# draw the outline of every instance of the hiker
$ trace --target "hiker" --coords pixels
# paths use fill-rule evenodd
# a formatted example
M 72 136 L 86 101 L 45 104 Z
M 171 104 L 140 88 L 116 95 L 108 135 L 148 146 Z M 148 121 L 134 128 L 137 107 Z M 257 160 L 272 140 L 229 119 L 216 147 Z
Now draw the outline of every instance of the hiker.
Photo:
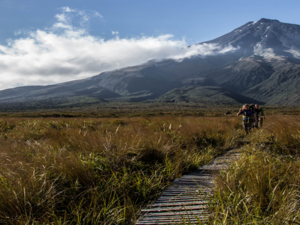
M 256 120 L 255 127 L 258 128 L 258 120 L 260 124 L 260 128 L 262 128 L 263 124 L 263 119 L 266 119 L 265 114 L 263 108 L 260 108 L 258 104 L 255 104 L 255 106 L 254 111 L 256 112 L 255 117 L 256 115 Z
M 256 116 L 254 116 L 256 113 L 254 109 L 254 105 L 251 105 L 251 109 L 250 106 L 247 104 L 245 104 L 242 109 L 241 107 L 239 111 L 237 114 L 237 116 L 242 114 L 243 120 L 242 124 L 247 136 L 249 134 L 249 130 L 251 130 L 256 123 Z

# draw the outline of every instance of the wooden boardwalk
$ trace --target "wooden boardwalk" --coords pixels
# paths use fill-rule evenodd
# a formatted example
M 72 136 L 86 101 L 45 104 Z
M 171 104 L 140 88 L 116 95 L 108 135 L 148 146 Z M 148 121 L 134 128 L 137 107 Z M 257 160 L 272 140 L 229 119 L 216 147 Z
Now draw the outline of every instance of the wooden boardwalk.
M 238 159 L 241 154 L 242 149 L 233 149 L 218 157 L 208 164 L 199 168 L 191 173 L 183 176 L 181 178 L 175 179 L 171 186 L 166 189 L 158 200 L 153 204 L 142 210 L 144 216 L 135 224 L 138 225 L 165 224 L 196 224 L 203 223 L 205 224 L 209 215 L 207 198 L 214 192 L 214 175 L 219 174 L 219 170 L 225 169 L 233 162 L 231 161 Z

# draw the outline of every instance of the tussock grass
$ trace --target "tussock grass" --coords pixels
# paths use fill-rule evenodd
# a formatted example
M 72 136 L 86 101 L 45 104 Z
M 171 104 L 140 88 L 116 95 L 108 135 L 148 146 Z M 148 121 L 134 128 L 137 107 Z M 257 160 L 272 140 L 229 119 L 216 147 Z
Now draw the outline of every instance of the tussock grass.
M 215 213 L 211 219 L 211 223 L 216 224 L 300 224 L 300 156 L 300 119 L 296 116 L 270 116 L 266 122 L 265 127 L 261 130 L 255 131 L 249 136 L 250 144 L 246 148 L 246 150 L 241 159 L 233 163 L 228 170 L 222 172 L 220 176 L 216 178 L 216 185 L 217 191 L 212 201 L 217 204 L 212 209 Z
M 0 217 L 13 224 L 134 224 L 140 213 L 140 209 L 151 202 L 155 201 L 172 180 L 206 163 L 229 148 L 237 145 L 243 134 L 238 118 L 228 117 L 207 118 L 164 116 L 160 117 L 111 118 L 94 119 L 86 118 L 2 118 L 0 124 Z

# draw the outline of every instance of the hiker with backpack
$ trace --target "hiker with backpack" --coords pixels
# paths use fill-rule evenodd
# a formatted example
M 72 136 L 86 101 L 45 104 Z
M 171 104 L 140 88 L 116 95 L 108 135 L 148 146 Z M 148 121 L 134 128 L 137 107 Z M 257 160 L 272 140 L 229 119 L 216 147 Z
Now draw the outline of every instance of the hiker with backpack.
M 244 130 L 245 130 L 247 136 L 249 133 L 249 132 L 254 126 L 257 122 L 256 121 L 256 117 L 255 115 L 256 113 L 254 109 L 254 104 L 251 104 L 250 106 L 247 104 L 245 104 L 242 109 L 241 107 L 239 111 L 237 114 L 237 116 L 240 115 L 242 115 L 243 119 L 243 122 L 242 122 Z
M 260 124 L 260 128 L 262 128 L 263 124 L 263 119 L 266 119 L 265 114 L 263 108 L 260 108 L 258 104 L 255 104 L 255 106 L 254 111 L 256 112 L 255 117 L 256 115 L 256 120 L 255 127 L 258 128 L 258 120 Z

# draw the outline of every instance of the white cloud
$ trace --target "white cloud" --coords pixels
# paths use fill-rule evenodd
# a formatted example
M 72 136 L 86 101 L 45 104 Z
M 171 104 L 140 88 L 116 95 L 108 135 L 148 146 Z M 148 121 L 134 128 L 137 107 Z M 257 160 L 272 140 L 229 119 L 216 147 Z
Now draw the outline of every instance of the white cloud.
M 112 31 L 112 35 L 118 35 L 120 33 L 117 31 Z
M 96 17 L 103 18 L 103 16 L 97 12 L 95 12 L 92 14 Z
M 67 22 L 67 19 L 65 14 L 59 14 L 55 15 L 55 18 L 59 21 L 65 23 Z
M 300 52 L 294 49 L 290 49 L 288 50 L 284 50 L 289 53 L 290 53 L 296 58 L 300 59 Z
M 70 9 L 70 8 L 66 6 L 67 7 L 62 7 L 60 8 L 64 11 L 62 12 L 75 12 L 75 10 L 74 9 Z
M 27 37 L 10 41 L 7 46 L 0 45 L 0 89 L 5 89 L 21 85 L 43 85 L 56 83 L 89 77 L 104 71 L 140 64 L 152 59 L 160 59 L 167 58 L 180 59 L 196 55 L 200 55 L 204 56 L 213 54 L 224 53 L 235 49 L 230 46 L 224 49 L 216 45 L 209 44 L 195 45 L 188 47 L 185 40 L 175 40 L 172 35 L 163 35 L 154 37 L 122 38 L 116 37 L 109 40 L 104 40 L 103 38 L 91 36 L 84 27 L 77 27 L 72 24 L 72 17 L 80 15 L 81 23 L 85 23 L 91 18 L 96 16 L 102 18 L 102 16 L 91 12 L 81 11 L 64 7 L 61 14 L 56 15 L 57 22 L 49 29 L 41 30 L 37 30 L 29 33 Z M 112 31 L 112 33 L 117 35 L 118 31 Z
M 262 43 L 257 43 L 254 47 L 254 49 L 253 50 L 255 55 L 264 56 L 262 57 L 270 58 L 275 57 L 275 54 L 272 48 L 262 48 L 264 47 L 260 44 Z
M 103 16 L 102 15 L 95 11 L 89 11 L 83 10 L 71 9 L 68 7 L 61 7 L 60 10 L 61 10 L 61 14 L 56 14 L 55 17 L 58 21 L 67 24 L 71 24 L 73 18 L 74 19 L 76 17 L 80 19 L 79 24 L 82 26 L 86 25 L 92 17 L 93 18 L 101 18 L 102 20 Z

